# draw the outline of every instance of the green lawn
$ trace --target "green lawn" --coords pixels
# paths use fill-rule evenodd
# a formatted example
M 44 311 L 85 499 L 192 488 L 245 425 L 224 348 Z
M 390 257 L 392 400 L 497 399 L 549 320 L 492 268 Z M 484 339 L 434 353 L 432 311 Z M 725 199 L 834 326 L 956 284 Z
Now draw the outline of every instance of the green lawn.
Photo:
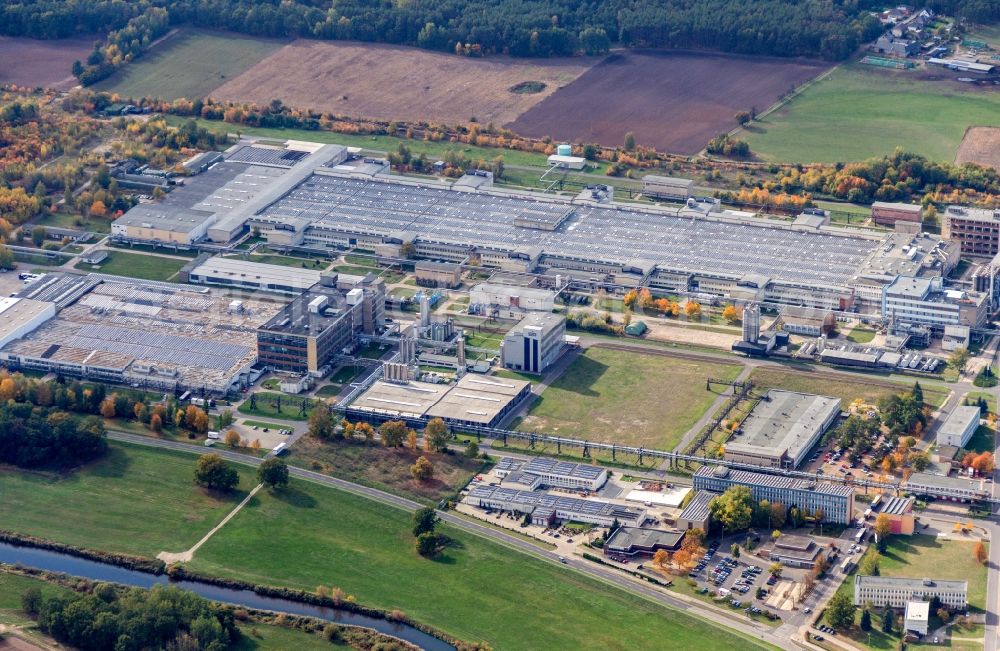
M 185 28 L 148 52 L 135 62 L 123 67 L 109 78 L 95 85 L 93 89 L 112 91 L 126 97 L 158 97 L 170 100 L 182 97 L 193 99 L 207 96 L 216 88 L 245 71 L 282 46 L 285 42 L 230 33 Z
M 977 562 L 973 555 L 974 542 L 956 541 L 940 541 L 934 536 L 917 535 L 913 536 L 894 536 L 890 539 L 886 553 L 882 555 L 879 565 L 881 575 L 914 578 L 932 577 L 938 579 L 968 580 L 968 602 L 970 607 L 982 611 L 986 601 L 987 570 L 985 566 Z
M 966 128 L 973 125 L 1000 126 L 1000 92 L 959 88 L 956 82 L 943 80 L 935 82 L 917 80 L 913 71 L 893 71 L 852 63 L 840 67 L 776 112 L 753 124 L 750 130 L 740 134 L 758 156 L 769 161 L 796 162 L 848 162 L 891 153 L 897 147 L 943 161 L 953 161 Z
M 995 438 L 995 434 L 994 430 L 984 425 L 980 425 L 976 430 L 964 448 L 969 451 L 980 452 L 988 451 L 992 453 L 996 450 Z
M 891 394 L 909 391 L 913 385 L 909 383 L 897 383 L 879 378 L 873 378 L 870 383 L 862 378 L 855 382 L 846 377 L 842 380 L 804 368 L 800 370 L 766 367 L 754 369 L 749 377 L 757 387 L 773 388 L 832 396 L 841 398 L 846 405 L 859 397 L 871 404 Z M 925 382 L 921 382 L 925 401 L 932 406 L 939 406 L 947 396 L 947 391 Z
M 342 386 L 337 384 L 328 384 L 319 388 L 314 395 L 319 398 L 329 398 L 336 397 L 342 389 Z
M 0 474 L 0 527 L 69 544 L 153 557 L 161 551 L 182 551 L 195 543 L 246 495 L 242 490 L 220 497 L 208 494 L 192 482 L 195 459 L 193 455 L 113 442 L 107 457 L 66 475 L 5 469 Z M 252 482 L 250 469 L 241 468 L 241 488 L 249 488 Z
M 872 329 L 858 326 L 854 328 L 847 334 L 846 339 L 854 343 L 862 344 L 871 342 L 875 337 L 876 332 Z
M 260 494 L 200 550 L 190 567 L 203 572 L 312 590 L 318 585 L 336 585 L 365 604 L 400 609 L 410 616 L 465 640 L 484 640 L 497 649 L 558 649 L 593 650 L 653 648 L 744 649 L 762 648 L 757 640 L 743 637 L 677 611 L 670 610 L 558 566 L 518 554 L 502 546 L 443 525 L 438 530 L 455 541 L 438 560 L 427 560 L 414 553 L 409 513 L 322 486 L 294 480 L 286 492 Z
M 109 251 L 108 258 L 99 265 L 91 265 L 80 263 L 76 264 L 77 269 L 146 280 L 161 281 L 176 280 L 177 274 L 187 261 L 179 259 L 125 252 L 121 251 Z
M 252 254 L 247 257 L 249 261 L 260 263 L 308 269 L 325 269 L 329 262 L 324 260 L 309 259 L 272 254 Z
M 55 213 L 45 212 L 35 221 L 38 225 L 77 230 L 84 230 L 99 233 L 109 233 L 111 222 L 107 219 L 85 217 L 78 214 L 70 214 L 62 212 Z
M 598 348 L 590 348 L 572 363 L 566 372 L 543 392 L 519 426 L 521 430 L 566 435 L 590 440 L 613 442 L 664 450 L 675 447 L 682 436 L 712 404 L 717 394 L 704 388 L 708 376 L 732 380 L 739 374 L 741 367 L 735 364 L 711 363 Z
M 315 400 L 296 396 L 291 396 L 279 393 L 265 391 L 256 393 L 256 409 L 251 409 L 251 404 L 249 398 L 239 405 L 238 410 L 241 414 L 297 421 L 304 421 L 308 419 L 308 411 L 316 404 Z M 307 401 L 304 414 L 301 406 L 303 400 Z
M 239 628 L 243 636 L 237 643 L 229 647 L 229 651 L 257 651 L 283 649 L 295 649 L 295 651 L 322 651 L 332 649 L 348 649 L 353 647 L 342 641 L 332 643 L 326 640 L 321 633 L 310 633 L 302 630 L 261 624 L 241 624 Z
M 969 399 L 975 400 L 979 398 L 984 398 L 986 401 L 990 412 L 997 413 L 997 398 L 994 393 L 985 391 L 973 391 L 966 394 L 966 398 Z

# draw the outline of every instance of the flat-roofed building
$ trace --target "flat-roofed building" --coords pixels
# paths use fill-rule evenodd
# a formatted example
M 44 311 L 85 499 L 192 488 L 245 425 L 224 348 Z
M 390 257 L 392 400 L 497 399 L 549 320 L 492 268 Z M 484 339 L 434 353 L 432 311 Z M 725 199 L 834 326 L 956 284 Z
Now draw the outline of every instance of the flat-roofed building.
M 217 256 L 201 262 L 195 262 L 190 270 L 182 271 L 182 275 L 186 273 L 188 282 L 195 284 L 218 285 L 250 290 L 258 290 L 294 294 L 307 290 L 320 282 L 321 271 L 280 265 L 265 264 L 241 259 Z
M 504 368 L 536 374 L 543 374 L 561 354 L 565 346 L 565 316 L 550 313 L 534 312 L 528 314 L 513 328 L 505 334 L 501 348 L 501 357 Z
M 1000 253 L 1000 208 L 988 209 L 952 205 L 946 208 L 943 215 L 942 237 L 960 242 L 962 254 L 979 257 L 992 257 Z
M 664 550 L 670 552 L 679 550 L 686 532 L 674 530 L 647 529 L 621 526 L 603 545 L 603 555 L 620 558 L 625 557 L 632 558 L 636 557 L 651 558 L 657 551 Z
M 774 389 L 770 389 L 754 407 L 725 448 L 724 456 L 727 461 L 773 467 L 796 468 L 805 460 L 811 449 L 840 414 L 841 399 Z
M 546 486 L 579 490 L 596 491 L 604 485 L 608 478 L 608 471 L 601 467 L 562 461 L 546 457 L 536 457 L 522 467 L 520 471 L 540 477 L 542 484 Z
M 816 544 L 814 540 L 807 536 L 793 535 L 783 535 L 778 538 L 769 554 L 772 561 L 779 562 L 788 567 L 805 568 L 813 568 L 822 550 L 820 546 Z
M 947 445 L 964 448 L 975 432 L 980 423 L 981 413 L 979 407 L 962 405 L 955 408 L 937 431 L 936 440 L 938 445 Z
M 740 485 L 749 487 L 755 500 L 766 500 L 783 504 L 786 508 L 797 507 L 801 510 L 806 509 L 811 513 L 821 511 L 823 521 L 849 525 L 853 520 L 854 493 L 851 487 L 839 484 L 811 481 L 777 475 L 736 470 L 721 466 L 704 466 L 698 468 L 693 477 L 694 490 L 722 493 L 731 486 Z
M 923 578 L 909 578 L 882 576 L 855 575 L 854 583 L 854 606 L 862 606 L 869 603 L 876 607 L 905 608 L 907 602 L 914 601 L 930 600 L 936 597 L 945 605 L 952 609 L 964 610 L 967 605 L 968 582 L 963 580 L 943 580 Z
M 414 264 L 415 278 L 418 285 L 424 287 L 433 287 L 454 288 L 461 284 L 462 266 L 455 263 L 426 261 L 419 261 Z
M 571 521 L 588 523 L 603 526 L 610 526 L 616 522 L 623 526 L 639 527 L 646 519 L 645 510 L 623 506 L 603 500 L 581 498 L 538 491 L 527 491 L 510 488 L 479 485 L 471 489 L 463 502 L 479 508 L 496 510 L 513 511 L 531 515 L 533 523 L 547 526 L 557 521 Z
M 920 223 L 922 218 L 922 207 L 917 204 L 913 204 L 886 202 L 877 201 L 872 204 L 871 213 L 871 217 L 876 224 L 881 225 L 891 226 L 899 222 L 911 222 Z
M 899 535 L 913 535 L 915 528 L 915 517 L 913 511 L 914 499 L 911 497 L 890 497 L 884 501 L 878 515 L 884 515 L 888 520 L 890 524 L 892 533 Z
M 711 520 L 710 503 L 719 496 L 717 493 L 706 491 L 701 491 L 694 494 L 694 495 L 678 516 L 676 523 L 677 528 L 682 530 L 699 529 L 707 533 Z
M 956 476 L 939 475 L 923 472 L 914 472 L 901 484 L 901 488 L 909 493 L 920 496 L 930 496 L 950 499 L 954 501 L 972 501 L 988 497 L 989 493 L 981 480 L 972 480 Z
M 693 195 L 694 181 L 689 179 L 656 175 L 647 175 L 642 178 L 642 194 L 654 198 L 674 200 L 683 202 Z
M 215 216 L 207 212 L 159 204 L 139 204 L 113 222 L 111 228 L 113 238 L 132 241 L 189 245 L 205 238 L 208 230 L 215 222 Z
M 47 321 L 56 315 L 55 303 L 12 297 L 0 297 L 0 348 L 15 340 L 25 337 Z
M 898 324 L 925 326 L 939 333 L 948 325 L 962 325 L 979 328 L 986 322 L 989 302 L 988 295 L 954 289 L 945 289 L 942 277 L 910 277 L 898 276 L 883 289 L 882 315 Z
M 550 312 L 554 309 L 556 293 L 548 290 L 529 287 L 491 283 L 480 283 L 472 288 L 470 292 L 470 299 L 469 308 L 470 312 L 503 318 L 521 318 L 528 312 Z
M 903 629 L 907 632 L 911 632 L 921 636 L 927 635 L 928 630 L 930 603 L 926 601 L 908 601 L 905 606 L 904 623 Z

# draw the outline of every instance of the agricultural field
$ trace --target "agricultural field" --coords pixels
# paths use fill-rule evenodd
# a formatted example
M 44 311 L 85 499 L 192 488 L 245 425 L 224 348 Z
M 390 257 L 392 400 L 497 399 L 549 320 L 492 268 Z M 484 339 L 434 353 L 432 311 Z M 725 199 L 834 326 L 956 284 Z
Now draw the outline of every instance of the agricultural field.
M 838 397 L 843 401 L 845 405 L 859 398 L 870 404 L 876 403 L 881 399 L 892 394 L 910 391 L 912 383 L 894 382 L 876 377 L 870 379 L 842 374 L 803 369 L 799 370 L 788 368 L 761 367 L 754 369 L 749 378 L 757 388 L 773 388 Z M 935 407 L 940 406 L 947 397 L 947 390 L 926 382 L 921 382 L 925 402 Z
M 590 348 L 576 359 L 563 375 L 546 388 L 517 428 L 549 434 L 559 434 L 596 441 L 611 442 L 669 451 L 676 446 L 685 432 L 695 424 L 716 398 L 716 393 L 705 390 L 706 377 L 734 380 L 742 368 L 735 364 L 701 362 L 649 353 L 636 353 L 600 348 Z
M 876 69 L 857 63 L 841 66 L 808 88 L 786 105 L 752 125 L 740 135 L 760 158 L 770 161 L 831 163 L 858 160 L 891 153 L 898 147 L 941 161 L 953 161 L 968 126 L 1000 126 L 1000 93 L 959 83 L 949 71 L 903 71 Z
M 32 87 L 40 86 L 62 90 L 67 90 L 77 84 L 77 80 L 71 75 L 73 61 L 86 59 L 95 41 L 101 40 L 101 36 L 96 35 L 92 37 L 81 37 L 52 40 L 41 40 L 0 36 L 0 60 L 3 64 L 0 68 L 0 84 L 15 84 L 19 86 Z
M 387 449 L 373 443 L 337 441 L 325 443 L 306 435 L 297 442 L 286 458 L 289 464 L 320 472 L 342 479 L 400 495 L 429 504 L 435 504 L 440 500 L 451 496 L 467 483 L 482 466 L 482 460 L 469 460 L 459 454 L 438 454 L 404 448 Z M 409 469 L 420 455 L 426 456 L 433 464 L 435 472 L 432 481 L 420 482 L 413 479 Z
M 954 161 L 958 164 L 970 162 L 1000 170 L 1000 127 L 983 127 L 978 126 L 967 129 Z
M 94 89 L 114 92 L 126 97 L 158 97 L 170 100 L 182 97 L 192 99 L 210 95 L 215 88 L 250 68 L 282 46 L 285 42 L 230 33 L 190 29 L 185 29 L 169 36 L 139 59 L 122 68 L 109 78 L 95 85 Z M 271 101 L 269 96 L 264 103 Z
M 0 474 L 0 521 L 5 529 L 79 546 L 153 557 L 161 551 L 183 550 L 194 544 L 245 496 L 245 491 L 238 490 L 229 495 L 215 496 L 193 485 L 195 457 L 189 454 L 112 442 L 108 454 L 99 460 L 69 473 L 14 470 L 8 469 Z M 249 489 L 253 484 L 251 468 L 239 467 L 241 477 L 240 488 Z
M 491 647 L 511 650 L 548 648 L 590 650 L 648 647 L 650 639 L 670 639 L 672 645 L 710 650 L 734 648 L 760 649 L 760 643 L 588 578 L 445 525 L 438 530 L 453 541 L 436 561 L 415 554 L 409 513 L 324 486 L 293 480 L 287 490 L 260 493 L 201 549 L 189 566 L 197 571 L 270 584 L 285 585 L 311 591 L 319 584 L 339 587 L 363 604 L 404 611 L 407 615 L 466 640 L 486 640 Z M 510 623 L 526 613 L 532 613 L 522 626 Z
M 741 110 L 763 110 L 776 102 L 781 94 L 821 74 L 830 64 L 811 61 L 672 51 L 629 51 L 611 55 L 565 88 L 521 115 L 506 126 L 523 135 L 602 144 L 612 146 L 621 145 L 626 132 L 633 131 L 638 144 L 680 154 L 693 154 L 703 149 L 710 139 L 735 127 L 734 114 Z
M 210 92 L 214 98 L 262 103 L 278 97 L 291 106 L 306 107 L 342 115 L 389 120 L 425 121 L 451 124 L 475 121 L 500 125 L 510 121 L 585 72 L 598 59 L 580 58 L 532 60 L 500 57 L 470 58 L 398 46 L 357 43 L 295 40 Z M 540 82 L 540 86 L 524 82 Z
M 98 265 L 92 265 L 80 263 L 76 264 L 77 269 L 146 280 L 161 281 L 175 280 L 180 269 L 186 264 L 187 260 L 119 251 L 109 251 L 107 259 Z

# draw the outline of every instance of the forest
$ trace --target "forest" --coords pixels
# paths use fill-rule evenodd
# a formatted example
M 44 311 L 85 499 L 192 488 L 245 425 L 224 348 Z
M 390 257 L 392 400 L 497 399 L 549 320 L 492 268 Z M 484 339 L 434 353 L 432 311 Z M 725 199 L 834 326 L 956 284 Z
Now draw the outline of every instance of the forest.
M 475 56 L 503 53 L 524 58 L 604 53 L 615 43 L 630 47 L 702 48 L 747 54 L 821 57 L 831 60 L 843 59 L 881 30 L 876 20 L 867 14 L 874 2 L 854 0 L 663 0 L 641 3 L 630 0 L 415 0 L 169 0 L 9 0 L 0 5 L 0 34 L 52 39 L 124 29 L 130 20 L 145 15 L 144 25 L 133 24 L 103 47 L 116 46 L 111 54 L 138 55 L 161 30 L 160 16 L 147 12 L 153 7 L 168 9 L 170 25 L 187 24 L 270 37 L 298 37 L 392 43 Z M 1000 4 L 992 0 L 931 0 L 927 6 L 980 23 L 1000 19 Z M 110 58 L 94 57 L 89 66 L 100 66 Z

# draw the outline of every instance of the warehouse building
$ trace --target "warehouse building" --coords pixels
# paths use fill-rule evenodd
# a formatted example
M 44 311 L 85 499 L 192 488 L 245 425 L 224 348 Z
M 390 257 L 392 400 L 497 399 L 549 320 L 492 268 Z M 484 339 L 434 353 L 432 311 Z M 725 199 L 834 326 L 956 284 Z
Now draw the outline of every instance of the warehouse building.
M 255 344 L 257 327 L 279 311 L 283 304 L 254 300 L 244 300 L 240 311 L 230 311 L 231 299 L 188 286 L 92 274 L 88 276 L 49 274 L 23 292 L 55 304 L 59 312 L 30 332 L 0 347 L 0 359 L 6 366 L 62 374 L 68 376 L 169 391 L 182 389 L 219 394 L 246 385 L 257 358 Z
M 887 607 L 903 609 L 909 601 L 929 601 L 935 597 L 950 609 L 963 610 L 967 607 L 968 582 L 956 580 L 939 580 L 878 576 L 856 575 L 854 583 L 854 606 L 862 606 L 869 603 L 878 608 Z
M 204 260 L 198 259 L 181 271 L 181 277 L 194 284 L 217 285 L 249 290 L 255 290 L 294 294 L 300 293 L 319 283 L 321 278 L 321 272 L 317 270 L 297 268 L 281 265 L 264 264 L 241 259 L 217 256 Z M 360 281 L 362 277 L 352 276 L 351 278 Z
M 936 439 L 938 445 L 954 446 L 958 448 L 964 448 L 979 426 L 981 414 L 978 406 L 956 406 L 943 424 L 938 429 Z
M 953 205 L 946 208 L 943 215 L 942 237 L 959 242 L 963 254 L 976 257 L 993 257 L 1000 253 L 1000 208 L 988 209 Z
M 922 219 L 922 209 L 920 205 L 912 204 L 875 201 L 872 205 L 871 212 L 871 216 L 876 225 L 893 226 L 898 222 L 909 222 L 920 223 Z
M 521 468 L 521 472 L 538 476 L 543 486 L 576 490 L 595 491 L 599 489 L 608 481 L 608 471 L 604 468 L 595 466 L 562 461 L 546 457 L 536 457 Z
M 531 515 L 533 525 L 550 526 L 558 522 L 580 522 L 609 527 L 617 521 L 621 526 L 640 527 L 647 517 L 644 510 L 627 507 L 601 500 L 581 498 L 552 494 L 541 491 L 527 491 L 510 488 L 479 485 L 471 489 L 464 502 L 473 506 L 484 509 L 509 511 Z
M 158 204 L 139 204 L 113 222 L 111 228 L 112 238 L 122 241 L 178 244 L 189 245 L 204 239 L 210 226 L 215 222 L 215 216 L 203 212 Z
M 463 376 L 454 385 L 436 384 L 412 381 L 405 383 L 377 381 L 350 405 L 351 413 L 374 420 L 404 419 L 414 424 L 420 424 L 438 416 L 453 426 L 468 425 L 495 427 L 530 393 L 530 383 L 526 381 L 473 374 Z
M 938 497 L 963 502 L 974 501 L 988 497 L 989 493 L 985 488 L 981 480 L 972 480 L 957 476 L 938 475 L 924 472 L 914 472 L 900 485 L 903 490 L 912 495 Z
M 694 495 L 678 516 L 676 523 L 677 528 L 682 530 L 699 529 L 705 532 L 708 531 L 711 520 L 710 504 L 719 494 L 707 491 L 701 491 L 694 494 Z
M 414 266 L 415 278 L 418 286 L 439 288 L 455 288 L 461 285 L 462 268 L 459 264 L 453 263 L 426 261 L 417 261 Z
M 489 315 L 495 318 L 516 319 L 523 318 L 526 313 L 534 311 L 543 312 L 552 312 L 555 305 L 556 293 L 548 290 L 529 287 L 491 283 L 480 283 L 472 288 L 470 294 L 469 313 Z
M 644 196 L 675 201 L 686 202 L 688 198 L 693 197 L 694 184 L 693 180 L 675 177 L 652 175 L 647 175 L 642 178 L 642 192 Z
M 694 490 L 722 493 L 731 486 L 738 485 L 748 486 L 757 501 L 765 499 L 773 503 L 781 503 L 787 508 L 795 507 L 813 513 L 821 510 L 823 522 L 831 522 L 839 524 L 848 524 L 852 522 L 854 501 L 852 488 L 843 485 L 802 480 L 789 477 L 731 469 L 726 466 L 705 466 L 698 468 L 693 477 Z
M 26 336 L 56 315 L 56 307 L 54 303 L 13 297 L 0 297 L 0 350 L 9 343 Z
M 779 468 L 797 468 L 807 457 L 811 449 L 839 416 L 841 408 L 841 399 L 774 389 L 770 389 L 755 406 L 736 431 L 734 436 L 725 446 L 724 458 L 728 461 Z
M 365 277 L 348 289 L 338 284 L 338 275 L 332 274 L 321 277 L 321 282 L 297 296 L 270 320 L 259 328 L 257 336 L 257 347 L 260 363 L 271 368 L 301 375 L 306 373 L 321 376 L 332 367 L 336 357 L 349 353 L 354 349 L 361 334 L 373 334 L 382 327 L 384 320 L 385 287 L 383 282 L 373 277 Z
M 603 550 L 604 555 L 617 558 L 628 557 L 652 558 L 657 551 L 664 550 L 668 552 L 680 550 L 686 531 L 648 529 L 623 526 L 615 530 L 614 534 L 604 543 Z
M 513 328 L 505 334 L 501 347 L 501 357 L 503 366 L 512 370 L 535 374 L 543 374 L 561 354 L 565 346 L 565 317 L 556 314 L 537 312 L 528 314 Z

